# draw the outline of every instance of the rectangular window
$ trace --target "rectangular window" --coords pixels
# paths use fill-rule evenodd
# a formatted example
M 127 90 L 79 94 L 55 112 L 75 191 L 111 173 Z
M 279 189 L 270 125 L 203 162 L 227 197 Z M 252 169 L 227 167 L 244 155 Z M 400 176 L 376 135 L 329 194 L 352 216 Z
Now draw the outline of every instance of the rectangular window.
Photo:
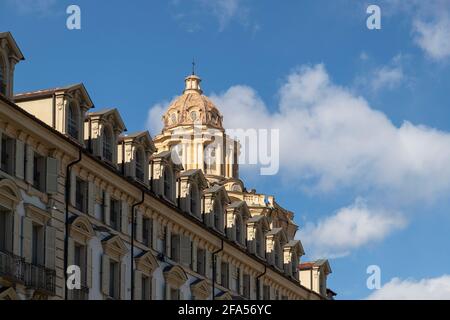
M 39 225 L 33 225 L 32 230 L 32 256 L 31 258 L 32 264 L 37 265 L 43 265 L 44 249 L 43 241 L 44 241 L 43 227 Z
M 205 275 L 205 257 L 206 257 L 204 249 L 198 248 L 197 251 L 197 273 L 202 274 L 200 275 Z
M 270 300 L 270 286 L 266 285 L 263 285 L 263 300 Z
M 87 211 L 88 203 L 88 183 L 85 181 L 77 177 L 76 182 L 76 209 L 84 213 L 88 212 Z
M 120 272 L 118 263 L 110 260 L 110 272 L 109 277 L 110 275 L 109 284 L 109 296 L 114 299 L 119 299 L 119 274 Z
M 161 237 L 161 244 L 162 248 L 161 249 L 161 254 L 162 252 L 165 256 L 167 253 L 167 227 L 163 227 Z
M 171 239 L 171 258 L 173 261 L 180 262 L 180 236 L 176 234 L 172 234 Z
M 115 199 L 111 199 L 110 202 L 110 224 L 112 228 L 118 231 L 120 230 L 120 225 L 121 209 L 121 205 L 120 201 Z
M 229 288 L 229 282 L 228 278 L 229 272 L 229 264 L 225 262 L 222 262 L 221 265 L 221 285 L 226 288 Z
M 7 242 L 8 244 L 7 237 L 7 230 L 12 228 L 8 224 L 8 215 L 12 213 L 8 210 L 1 209 L 0 212 L 0 251 L 2 252 L 6 252 L 10 251 L 11 248 L 7 248 Z
M 170 300 L 179 300 L 180 296 L 180 292 L 179 289 L 177 289 L 171 288 L 170 291 Z
M 143 227 L 142 234 L 143 244 L 147 246 L 148 247 L 150 247 L 152 243 L 152 230 L 153 222 L 152 220 L 147 218 L 143 218 L 142 229 Z
M 240 282 L 240 276 L 241 272 L 240 268 L 236 267 L 235 282 L 235 289 L 236 293 L 240 294 L 241 290 L 239 289 L 241 289 Z
M 41 191 L 45 191 L 46 166 L 46 158 L 34 152 L 33 157 L 33 186 L 37 189 Z
M 148 277 L 143 275 L 142 278 L 141 289 L 142 297 L 141 295 L 141 300 L 152 300 L 150 299 L 151 287 L 151 279 Z
M 15 167 L 14 165 L 15 159 L 15 140 L 11 138 L 4 134 L 2 135 L 1 144 L 1 169 L 7 173 L 11 175 L 13 175 Z
M 81 274 L 81 280 L 82 286 L 86 286 L 87 267 L 86 262 L 86 247 L 78 244 L 75 244 L 74 249 L 74 264 L 80 268 Z
M 246 299 L 250 299 L 250 284 L 251 280 L 250 275 L 246 274 L 244 274 L 243 279 L 243 294 Z

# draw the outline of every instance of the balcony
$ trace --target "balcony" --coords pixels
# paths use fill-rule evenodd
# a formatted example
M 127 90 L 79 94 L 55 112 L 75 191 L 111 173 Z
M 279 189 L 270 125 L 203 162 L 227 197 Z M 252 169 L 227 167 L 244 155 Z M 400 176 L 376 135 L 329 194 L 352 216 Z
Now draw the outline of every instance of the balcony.
M 28 263 L 25 263 L 25 285 L 30 288 L 40 291 L 49 295 L 55 295 L 55 289 L 56 271 L 48 269 L 42 266 L 32 264 Z
M 84 301 L 89 300 L 89 289 L 86 284 L 82 285 L 81 285 L 80 289 L 77 289 L 69 290 L 69 300 L 75 300 Z
M 18 282 L 24 284 L 26 287 L 37 290 L 48 295 L 55 295 L 55 288 L 56 272 L 41 266 L 25 262 L 24 258 L 16 256 L 6 251 L 0 251 L 0 276 L 12 282 Z
M 0 276 L 10 281 L 15 282 L 19 282 L 24 283 L 24 271 L 25 263 L 23 258 L 14 255 L 8 252 L 2 250 L 0 253 Z

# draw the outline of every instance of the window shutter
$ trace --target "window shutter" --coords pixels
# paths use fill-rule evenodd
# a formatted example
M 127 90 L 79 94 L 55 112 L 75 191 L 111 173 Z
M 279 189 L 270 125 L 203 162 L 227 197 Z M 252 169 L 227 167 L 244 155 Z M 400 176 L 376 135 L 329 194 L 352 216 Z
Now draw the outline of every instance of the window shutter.
M 110 270 L 110 264 L 109 266 L 110 261 L 109 256 L 105 255 L 102 255 L 102 266 L 101 283 L 101 287 L 102 293 L 108 296 L 109 296 L 109 280 L 110 274 L 109 276 Z
M 75 251 L 75 246 L 74 241 L 73 239 L 69 237 L 68 242 L 68 266 L 73 265 L 75 261 L 74 255 Z
M 104 221 L 103 221 L 106 225 L 110 225 L 110 194 L 107 192 L 105 192 L 104 197 L 104 206 L 105 204 L 104 211 Z
M 13 242 L 14 236 L 14 231 L 13 227 L 14 219 L 14 211 L 9 211 L 6 215 L 6 222 L 5 235 L 1 235 L 6 241 L 6 249 L 9 251 L 13 251 L 14 241 Z
M 152 229 L 152 235 L 151 233 L 152 241 L 152 247 L 156 252 L 158 249 L 158 235 L 160 226 L 157 220 L 158 219 L 152 219 L 151 222 L 153 226 Z
M 18 213 L 14 212 L 14 216 L 13 220 L 14 226 L 13 245 L 13 252 L 16 256 L 20 256 L 20 243 L 21 243 L 20 239 L 21 235 L 20 236 L 21 226 L 21 218 Z
M 34 168 L 34 153 L 33 149 L 29 146 L 27 146 L 26 149 L 25 154 L 26 152 L 26 166 L 25 171 L 26 169 L 25 175 L 26 181 L 31 184 L 33 184 Z
M 74 170 L 72 169 L 70 173 L 70 203 L 73 207 L 74 206 L 76 205 L 76 175 Z
M 48 157 L 46 160 L 46 185 L 47 193 L 52 194 L 56 194 L 58 191 L 58 160 L 54 158 Z
M 136 269 L 134 276 L 134 300 L 142 300 L 142 272 L 137 270 Z
M 127 201 L 122 200 L 121 203 L 121 210 L 120 214 L 121 220 L 121 231 L 126 234 L 128 234 L 128 227 L 129 223 L 128 214 L 128 205 Z
M 23 142 L 19 140 L 16 140 L 16 145 L 15 166 L 15 175 L 20 179 L 24 179 L 25 175 L 24 169 L 25 153 L 25 146 Z
M 45 241 L 45 265 L 48 269 L 55 270 L 55 263 L 56 241 L 56 229 L 53 227 L 47 226 L 45 232 L 46 230 Z
M 205 275 L 207 278 L 211 278 L 212 274 L 211 269 L 211 256 L 208 250 L 206 250 L 204 251 L 205 257 L 204 262 L 205 260 L 205 267 L 204 265 L 205 271 Z
M 87 274 L 86 277 L 86 281 L 87 287 L 92 288 L 93 269 L 92 261 L 93 255 L 93 250 L 88 245 L 87 250 L 87 257 L 86 270 Z
M 216 283 L 221 283 L 221 257 L 217 255 L 216 256 L 216 262 L 212 261 L 212 263 L 215 263 L 216 267 Z
M 182 235 L 181 238 L 181 260 L 182 264 L 189 267 L 191 263 L 191 241 L 189 237 L 187 236 Z
M 88 201 L 88 206 L 87 211 L 88 209 L 88 214 L 92 216 L 95 216 L 95 206 L 96 190 L 95 185 L 93 181 L 88 181 L 88 195 L 87 193 Z
M 137 210 L 136 215 L 136 241 L 137 241 L 142 243 L 143 239 L 143 217 L 140 211 Z M 132 212 L 131 214 L 133 214 Z M 147 236 L 148 238 L 148 235 Z
M 126 300 L 126 264 L 124 263 L 122 263 L 120 269 L 120 299 L 122 300 Z
M 32 234 L 32 224 L 31 220 L 25 217 L 23 217 L 23 233 L 22 237 L 23 241 L 23 258 L 24 256 L 26 262 L 30 263 L 31 262 L 32 254 L 31 249 L 32 251 L 32 238 L 31 240 Z
M 151 287 L 151 293 L 150 300 L 156 300 L 156 279 L 155 277 L 151 277 L 150 279 Z

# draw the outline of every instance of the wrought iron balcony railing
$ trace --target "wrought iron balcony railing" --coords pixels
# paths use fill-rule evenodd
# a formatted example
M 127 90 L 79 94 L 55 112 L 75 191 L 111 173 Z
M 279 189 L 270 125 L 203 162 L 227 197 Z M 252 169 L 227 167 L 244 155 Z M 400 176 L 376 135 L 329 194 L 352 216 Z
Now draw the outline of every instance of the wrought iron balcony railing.
M 69 290 L 69 300 L 79 300 L 84 301 L 89 300 L 89 289 L 86 284 L 82 284 L 84 285 L 81 285 L 80 289 L 75 289 Z
M 55 295 L 55 290 L 56 272 L 43 266 L 27 263 L 24 258 L 16 256 L 12 253 L 0 250 L 0 276 L 5 278 L 13 282 L 19 282 L 30 288 L 41 291 L 49 295 Z

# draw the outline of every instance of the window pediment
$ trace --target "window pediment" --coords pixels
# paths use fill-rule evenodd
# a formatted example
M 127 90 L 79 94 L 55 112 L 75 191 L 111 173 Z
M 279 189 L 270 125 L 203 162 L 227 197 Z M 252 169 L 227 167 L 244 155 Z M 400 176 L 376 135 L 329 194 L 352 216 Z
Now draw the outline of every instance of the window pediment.
M 212 290 L 211 291 L 211 286 L 207 281 L 203 279 L 200 279 L 193 282 L 190 287 L 193 294 L 196 298 L 196 299 L 203 300 L 207 299 L 210 295 Z
M 150 251 L 147 251 L 135 258 L 136 268 L 141 271 L 150 276 L 159 266 L 159 265 L 156 259 Z
M 86 217 L 80 216 L 79 216 L 72 221 L 70 227 L 70 236 L 83 242 L 87 242 L 87 241 L 95 236 L 95 232 L 90 222 Z
M 180 266 L 176 265 L 175 266 L 171 266 L 166 268 L 164 271 L 164 276 L 166 280 L 169 284 L 175 288 L 179 288 L 188 280 L 187 276 L 185 272 Z
M 21 200 L 22 202 L 22 197 L 20 192 L 18 188 L 14 182 L 12 180 L 8 179 L 2 179 L 0 182 L 0 196 L 3 200 L 2 203 L 6 205 L 7 204 L 12 210 Z
M 106 238 L 102 241 L 102 245 L 105 253 L 109 256 L 116 259 L 116 260 L 120 260 L 128 251 L 128 250 L 124 243 L 119 236 L 115 235 L 117 236 L 110 236 Z
M 30 204 L 26 204 L 25 206 L 26 212 L 26 216 L 32 220 L 33 221 L 42 225 L 46 225 L 47 221 L 51 218 L 51 214 L 47 211 Z
M 3 289 L 5 288 L 0 289 L 0 300 L 18 300 L 18 298 L 15 289 L 11 287 L 10 287 L 6 289 Z

